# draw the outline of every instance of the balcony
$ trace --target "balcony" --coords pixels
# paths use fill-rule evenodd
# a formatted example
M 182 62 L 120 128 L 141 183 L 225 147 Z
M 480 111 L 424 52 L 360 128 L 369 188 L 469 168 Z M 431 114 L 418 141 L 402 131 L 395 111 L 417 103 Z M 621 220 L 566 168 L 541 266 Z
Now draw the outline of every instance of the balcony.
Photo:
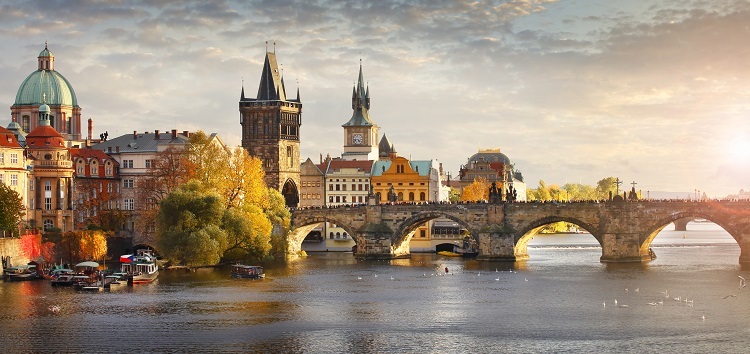
M 64 168 L 71 169 L 73 166 L 72 161 L 58 160 L 37 160 L 33 163 L 35 167 L 54 168 Z

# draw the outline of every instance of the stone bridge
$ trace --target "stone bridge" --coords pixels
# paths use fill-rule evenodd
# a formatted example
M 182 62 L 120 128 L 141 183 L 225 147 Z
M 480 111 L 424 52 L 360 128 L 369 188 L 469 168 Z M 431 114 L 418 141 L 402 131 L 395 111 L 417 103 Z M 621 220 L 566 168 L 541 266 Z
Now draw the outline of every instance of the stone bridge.
M 662 229 L 674 221 L 687 218 L 701 218 L 716 223 L 728 232 L 739 244 L 741 251 L 739 262 L 750 264 L 750 201 L 659 202 L 649 201 L 634 202 L 528 203 L 481 204 L 389 204 L 330 208 L 292 210 L 292 230 L 287 236 L 287 252 L 292 253 L 300 251 L 303 239 L 320 222 L 331 222 L 346 230 L 357 244 L 355 257 L 367 259 L 389 259 L 409 256 L 409 241 L 418 226 L 430 220 L 444 218 L 455 221 L 468 230 L 479 246 L 479 259 L 513 261 L 527 259 L 527 243 L 543 226 L 556 222 L 570 222 L 589 232 L 602 247 L 601 262 L 641 262 L 651 259 L 649 252 L 651 242 Z

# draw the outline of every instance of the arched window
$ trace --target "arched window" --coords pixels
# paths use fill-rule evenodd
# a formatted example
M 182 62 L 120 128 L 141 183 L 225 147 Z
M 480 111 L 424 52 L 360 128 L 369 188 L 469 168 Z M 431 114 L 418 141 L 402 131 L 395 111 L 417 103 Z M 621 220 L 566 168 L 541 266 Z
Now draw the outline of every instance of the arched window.
M 329 235 L 330 239 L 333 239 L 334 237 L 334 233 L 332 232 L 331 231 Z
M 47 231 L 54 227 L 54 224 L 52 219 L 45 219 L 43 222 L 43 227 L 45 231 Z
M 398 194 L 398 200 L 401 201 L 403 200 L 403 194 L 404 193 L 400 192 Z
M 424 201 L 426 200 L 425 198 L 425 194 L 426 193 L 422 192 L 420 194 L 420 201 Z
M 411 192 L 409 194 L 409 201 L 414 201 L 414 194 L 415 193 Z

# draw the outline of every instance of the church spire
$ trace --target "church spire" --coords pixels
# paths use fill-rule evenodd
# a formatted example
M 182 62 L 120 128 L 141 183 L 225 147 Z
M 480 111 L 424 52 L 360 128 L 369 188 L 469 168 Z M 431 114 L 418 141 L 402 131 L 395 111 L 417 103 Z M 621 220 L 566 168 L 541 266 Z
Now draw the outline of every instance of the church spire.
M 277 100 L 286 101 L 286 96 L 283 87 L 283 81 L 279 69 L 275 53 L 267 52 L 262 73 L 257 96 L 256 95 L 257 100 Z
M 370 101 L 369 100 L 369 87 L 365 88 L 362 66 L 362 61 L 360 58 L 360 64 L 357 84 L 353 87 L 352 102 L 353 114 L 351 118 L 344 126 L 370 126 L 374 125 L 369 116 Z

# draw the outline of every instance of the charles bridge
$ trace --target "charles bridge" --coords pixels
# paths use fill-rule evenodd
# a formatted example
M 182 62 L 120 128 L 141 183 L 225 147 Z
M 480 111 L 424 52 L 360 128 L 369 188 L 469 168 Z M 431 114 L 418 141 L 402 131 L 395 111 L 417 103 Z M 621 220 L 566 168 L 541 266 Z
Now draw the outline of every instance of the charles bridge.
M 387 259 L 408 257 L 410 236 L 422 223 L 439 218 L 445 218 L 455 221 L 467 229 L 478 245 L 478 259 L 511 261 L 528 259 L 527 244 L 535 233 L 547 224 L 561 221 L 572 223 L 589 232 L 602 247 L 601 262 L 640 262 L 650 260 L 650 244 L 657 234 L 670 223 L 691 218 L 701 218 L 716 223 L 728 232 L 739 244 L 741 251 L 739 263 L 750 264 L 750 201 L 709 201 L 695 202 L 673 201 L 621 201 L 616 202 L 544 203 L 500 203 L 496 204 L 480 203 L 456 204 L 429 203 L 419 204 L 386 204 L 292 210 L 292 230 L 287 237 L 288 252 L 293 253 L 301 250 L 301 244 L 306 235 L 320 222 L 331 222 L 344 229 L 357 244 L 355 256 L 364 259 Z

